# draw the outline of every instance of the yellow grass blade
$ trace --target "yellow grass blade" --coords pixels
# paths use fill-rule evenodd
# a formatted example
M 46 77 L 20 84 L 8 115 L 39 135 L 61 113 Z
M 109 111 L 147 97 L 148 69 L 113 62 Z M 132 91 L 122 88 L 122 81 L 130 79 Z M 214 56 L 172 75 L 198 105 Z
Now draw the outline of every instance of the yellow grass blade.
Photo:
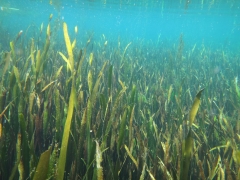
M 72 44 L 72 49 L 74 49 L 76 45 L 76 39 L 75 39 Z
M 10 45 L 11 50 L 12 58 L 15 65 L 16 59 L 15 46 L 13 41 L 12 42 L 11 40 Z
M 31 60 L 33 66 L 35 64 L 35 60 L 34 53 L 35 53 L 34 46 L 34 39 L 32 39 L 31 48 L 31 53 L 30 57 L 31 55 Z
M 172 180 L 173 179 L 170 173 L 167 168 L 163 162 L 159 157 L 158 160 L 159 158 L 159 163 L 160 167 L 162 170 L 162 171 L 167 179 L 170 180 Z
M 2 137 L 2 123 L 0 121 L 0 141 Z
M 173 85 L 171 84 L 168 91 L 168 98 L 167 102 L 169 105 L 171 96 L 173 89 Z
M 121 63 L 124 58 L 126 53 L 126 52 L 128 48 L 131 44 L 133 42 L 129 42 L 131 43 L 128 43 L 124 50 L 121 61 Z
M 47 34 L 48 38 L 49 38 L 51 34 L 50 29 L 50 25 L 48 23 L 47 30 Z
M 149 175 L 151 180 L 156 180 L 149 170 L 146 171 L 150 174 Z
M 19 132 L 17 136 L 16 151 L 16 161 L 14 166 L 11 172 L 11 174 L 9 178 L 9 180 L 13 180 L 19 164 L 21 159 L 21 139 L 22 137 L 20 133 Z
M 43 88 L 41 92 L 43 92 L 50 86 L 55 82 L 56 82 L 56 80 L 51 82 Z
M 62 70 L 63 66 L 61 66 L 58 70 L 55 75 L 55 78 L 58 78 Z
M 59 53 L 63 59 L 67 64 L 67 68 L 69 68 L 72 73 L 72 67 L 69 60 L 67 59 L 65 55 L 60 52 Z
M 97 141 L 95 141 L 96 143 L 96 161 L 97 175 L 97 179 L 99 180 L 103 180 L 103 169 L 101 165 L 102 159 L 102 153 L 100 149 L 99 145 Z
M 240 150 L 234 150 L 233 153 L 233 158 L 235 162 L 239 165 L 240 165 Z
M 194 142 L 192 136 L 192 130 L 190 129 L 188 133 L 188 134 L 187 138 L 183 141 L 182 146 L 182 156 L 181 169 L 180 180 L 183 180 L 188 179 L 189 166 L 190 164 L 192 152 L 193 144 Z
M 49 166 L 49 162 L 51 151 L 52 148 L 49 148 L 49 149 L 42 153 L 40 157 L 39 164 L 38 162 L 37 168 L 35 172 L 33 180 L 43 180 L 47 179 L 47 175 Z
M 124 147 L 128 155 L 131 159 L 135 165 L 138 170 L 138 164 L 134 157 L 133 157 L 131 153 L 126 145 L 124 145 Z
M 13 66 L 15 67 L 13 67 L 15 76 L 20 90 L 22 90 L 21 86 L 20 75 L 17 67 Z
M 41 57 L 40 59 L 41 55 L 40 57 L 41 53 L 40 55 L 40 50 L 38 50 L 36 56 L 36 73 L 39 73 L 41 64 Z
M 89 65 L 92 66 L 93 56 L 94 58 L 93 53 L 90 53 L 89 61 Z
M 1 119 L 7 110 L 9 106 L 10 106 L 13 101 L 11 101 L 5 108 L 1 113 L 0 115 L 0 119 Z
M 195 98 L 191 109 L 189 115 L 189 125 L 191 126 L 194 121 L 196 115 L 200 104 L 200 100 L 201 94 L 204 89 L 201 89 L 197 94 Z
M 219 154 L 217 158 L 216 158 L 210 173 L 208 179 L 211 180 L 214 178 L 217 173 L 219 169 L 219 164 L 221 164 L 221 158 Z
M 90 95 L 92 92 L 92 88 L 93 84 L 92 79 L 92 74 L 91 69 L 88 74 L 88 85 Z
M 68 142 L 69 138 L 70 130 L 72 119 L 73 112 L 74 108 L 75 94 L 75 88 L 73 85 L 71 92 L 69 100 L 69 105 L 68 109 L 67 118 L 65 123 L 63 135 L 61 148 L 60 153 L 60 155 L 58 165 L 58 173 L 57 178 L 58 180 L 62 180 L 64 177 L 65 167 L 67 151 Z
M 74 59 L 73 54 L 72 47 L 69 35 L 68 34 L 68 30 L 67 25 L 64 21 L 63 26 L 63 30 L 65 42 L 68 54 L 69 57 L 68 57 L 71 69 L 73 69 L 74 65 Z

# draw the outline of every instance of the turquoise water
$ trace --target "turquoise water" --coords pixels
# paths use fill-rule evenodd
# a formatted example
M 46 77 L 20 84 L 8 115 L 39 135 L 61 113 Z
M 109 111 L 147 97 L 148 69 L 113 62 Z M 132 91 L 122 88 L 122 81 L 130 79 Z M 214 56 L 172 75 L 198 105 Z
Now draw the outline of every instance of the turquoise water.
M 162 40 L 172 44 L 178 41 L 180 34 L 184 34 L 185 47 L 191 47 L 195 44 L 199 45 L 203 44 L 213 48 L 237 51 L 240 47 L 240 1 L 235 0 L 229 1 L 200 0 L 196 1 L 173 0 L 169 1 L 165 0 L 151 1 L 133 1 L 129 0 L 117 1 L 111 1 L 103 0 L 99 1 L 89 0 L 62 1 L 58 0 L 44 1 L 34 0 L 18 1 L 14 0 L 6 1 L 1 0 L 0 3 L 1 8 L 0 21 L 4 29 L 8 31 L 9 37 L 13 39 L 20 30 L 26 31 L 29 25 L 36 26 L 35 34 L 43 22 L 45 28 L 46 28 L 50 14 L 53 14 L 53 22 L 61 24 L 64 20 L 72 30 L 69 34 L 74 33 L 74 27 L 78 25 L 80 41 L 85 40 L 83 36 L 88 33 L 94 33 L 94 39 L 100 38 L 103 33 L 108 39 L 112 39 L 120 37 L 129 41 L 133 41 L 136 39 L 150 40 L 156 42 Z

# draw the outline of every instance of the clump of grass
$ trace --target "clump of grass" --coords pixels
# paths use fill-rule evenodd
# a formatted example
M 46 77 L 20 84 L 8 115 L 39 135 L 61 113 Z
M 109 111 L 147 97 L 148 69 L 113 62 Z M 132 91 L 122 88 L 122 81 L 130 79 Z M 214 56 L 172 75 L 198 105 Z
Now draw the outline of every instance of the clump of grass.
M 93 41 L 92 34 L 85 43 L 77 39 L 75 29 L 75 39 L 71 41 L 71 35 L 66 23 L 63 23 L 63 40 L 55 39 L 56 35 L 50 33 L 50 29 L 57 29 L 50 20 L 46 30 L 46 39 L 42 49 L 31 38 L 29 46 L 11 41 L 8 52 L 1 52 L 0 73 L 1 77 L 0 112 L 0 176 L 4 179 L 137 179 L 193 179 L 197 178 L 206 179 L 221 179 L 226 178 L 239 179 L 240 175 L 239 166 L 239 134 L 240 130 L 239 121 L 239 96 L 238 83 L 233 77 L 240 69 L 239 63 L 233 60 L 221 51 L 213 52 L 208 48 L 195 45 L 186 54 L 184 50 L 186 42 L 181 34 L 178 48 L 159 46 L 148 40 L 130 41 L 126 39 L 118 40 L 115 48 L 113 39 L 107 39 L 104 34 L 100 42 Z M 224 67 L 219 74 L 214 74 L 212 70 L 216 65 L 224 62 Z M 15 49 L 20 46 L 25 51 L 21 54 L 17 54 Z M 197 91 L 205 86 L 204 95 L 199 101 L 203 90 Z M 191 92 L 198 92 L 194 99 Z M 215 60 L 211 61 L 211 56 L 215 56 Z

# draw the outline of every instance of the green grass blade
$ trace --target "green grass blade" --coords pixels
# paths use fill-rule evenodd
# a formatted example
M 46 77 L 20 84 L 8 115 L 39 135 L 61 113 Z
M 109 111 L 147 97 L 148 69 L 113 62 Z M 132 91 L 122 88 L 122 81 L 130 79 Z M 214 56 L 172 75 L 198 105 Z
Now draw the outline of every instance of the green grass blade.
M 11 172 L 11 174 L 9 178 L 9 180 L 13 180 L 15 175 L 18 168 L 19 163 L 21 159 L 21 135 L 19 132 L 17 136 L 16 151 L 16 162 Z
M 108 88 L 109 94 L 111 92 L 112 84 L 112 75 L 113 65 L 110 65 L 108 73 Z
M 101 145 L 101 148 L 104 149 L 106 145 L 107 139 L 108 136 L 111 129 L 112 124 L 116 114 L 116 112 L 118 108 L 118 106 L 122 97 L 126 90 L 126 87 L 122 89 L 119 93 L 117 97 L 113 106 L 109 120 L 107 124 L 107 125 L 103 139 L 103 141 Z
M 126 123 L 128 111 L 128 108 L 126 108 L 124 112 L 122 119 L 121 117 L 120 128 L 119 135 L 117 145 L 117 150 L 119 156 L 119 152 L 120 148 L 122 145 L 126 131 L 125 132 L 126 128 Z

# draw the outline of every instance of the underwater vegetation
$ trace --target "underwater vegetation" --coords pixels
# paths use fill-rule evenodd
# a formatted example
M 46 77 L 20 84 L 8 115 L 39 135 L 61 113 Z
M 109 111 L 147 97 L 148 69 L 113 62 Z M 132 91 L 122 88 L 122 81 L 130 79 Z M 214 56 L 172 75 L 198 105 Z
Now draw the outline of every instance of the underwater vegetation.
M 172 179 L 176 180 L 195 179 L 240 179 L 240 88 L 237 76 L 240 71 L 240 55 L 220 50 L 213 51 L 203 44 L 199 47 L 195 44 L 189 51 L 185 49 L 184 35 L 182 33 L 176 44 L 168 48 L 163 45 L 144 40 L 137 42 L 130 42 L 118 39 L 117 43 L 112 42 L 103 35 L 99 41 L 95 41 L 91 35 L 86 42 L 78 43 L 81 39 L 70 35 L 66 22 L 62 26 L 63 35 L 61 42 L 55 34 L 54 27 L 49 18 L 49 23 L 45 30 L 41 25 L 40 33 L 46 31 L 45 40 L 39 43 L 39 36 L 23 43 L 24 38 L 21 34 L 9 43 L 9 51 L 0 50 L 0 91 L 0 179 L 84 179 L 88 180 L 97 179 Z M 75 27 L 75 35 L 79 29 Z

